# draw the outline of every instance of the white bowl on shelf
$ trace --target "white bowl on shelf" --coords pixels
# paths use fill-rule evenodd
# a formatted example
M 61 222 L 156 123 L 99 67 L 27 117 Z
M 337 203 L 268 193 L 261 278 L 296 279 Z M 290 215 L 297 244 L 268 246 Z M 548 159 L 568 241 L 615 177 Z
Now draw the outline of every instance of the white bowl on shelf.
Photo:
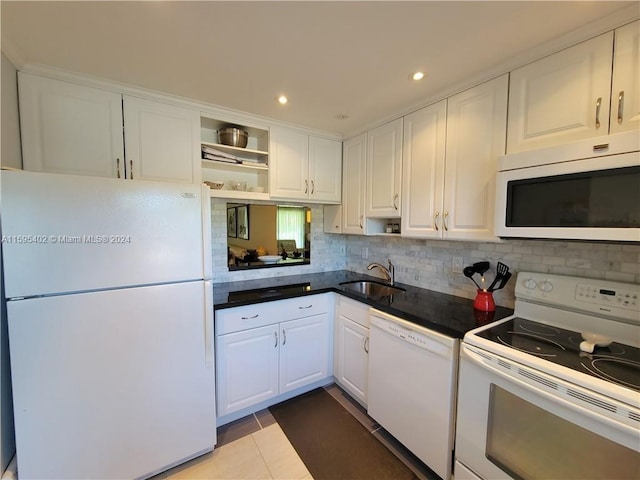
M 259 256 L 258 259 L 259 260 L 265 263 L 275 263 L 281 259 L 281 255 L 262 255 L 264 256 Z

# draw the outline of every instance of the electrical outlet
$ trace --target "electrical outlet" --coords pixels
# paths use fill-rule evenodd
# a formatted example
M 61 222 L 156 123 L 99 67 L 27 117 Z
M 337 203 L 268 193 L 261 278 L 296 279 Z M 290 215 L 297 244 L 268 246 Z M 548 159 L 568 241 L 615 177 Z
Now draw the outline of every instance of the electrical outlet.
M 463 257 L 459 257 L 455 256 L 453 257 L 452 258 L 452 273 L 462 273 L 463 267 Z
M 368 259 L 369 255 L 368 254 L 368 247 L 363 247 L 362 250 L 362 258 L 364 259 Z

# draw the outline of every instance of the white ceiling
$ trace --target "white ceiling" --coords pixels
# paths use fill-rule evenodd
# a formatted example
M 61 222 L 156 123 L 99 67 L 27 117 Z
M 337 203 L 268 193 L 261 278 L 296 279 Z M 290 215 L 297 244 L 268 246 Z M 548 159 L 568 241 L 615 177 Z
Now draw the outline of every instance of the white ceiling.
M 256 2 L 172 1 L 102 2 L 40 2 L 3 0 L 1 7 L 2 49 L 17 66 L 43 64 L 201 101 L 345 136 L 407 111 L 530 60 L 575 41 L 583 26 L 607 17 L 611 23 L 635 14 L 639 2 L 395 2 Z M 409 73 L 423 68 L 428 76 L 419 83 L 408 80 Z M 273 99 L 282 92 L 290 96 L 290 103 L 282 108 Z M 337 114 L 348 114 L 347 120 L 336 120 Z

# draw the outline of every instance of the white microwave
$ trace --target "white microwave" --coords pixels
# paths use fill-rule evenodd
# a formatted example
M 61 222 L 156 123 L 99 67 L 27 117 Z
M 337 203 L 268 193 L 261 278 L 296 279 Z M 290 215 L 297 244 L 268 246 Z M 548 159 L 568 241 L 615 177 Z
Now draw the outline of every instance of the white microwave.
M 640 242 L 640 132 L 635 131 L 601 137 L 562 146 L 502 156 L 499 161 L 499 171 L 497 175 L 496 219 L 496 236 L 503 237 L 619 241 Z

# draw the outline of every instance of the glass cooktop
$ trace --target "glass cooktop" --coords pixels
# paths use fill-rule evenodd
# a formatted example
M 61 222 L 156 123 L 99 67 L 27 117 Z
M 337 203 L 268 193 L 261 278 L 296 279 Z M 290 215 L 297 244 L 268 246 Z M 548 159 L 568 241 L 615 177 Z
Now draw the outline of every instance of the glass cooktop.
M 580 333 L 516 317 L 510 320 L 476 333 L 476 335 L 508 347 L 524 352 L 577 371 L 635 390 L 640 392 L 640 349 L 615 342 L 606 347 L 595 347 L 593 353 L 585 353 L 580 350 L 579 345 L 583 340 Z

